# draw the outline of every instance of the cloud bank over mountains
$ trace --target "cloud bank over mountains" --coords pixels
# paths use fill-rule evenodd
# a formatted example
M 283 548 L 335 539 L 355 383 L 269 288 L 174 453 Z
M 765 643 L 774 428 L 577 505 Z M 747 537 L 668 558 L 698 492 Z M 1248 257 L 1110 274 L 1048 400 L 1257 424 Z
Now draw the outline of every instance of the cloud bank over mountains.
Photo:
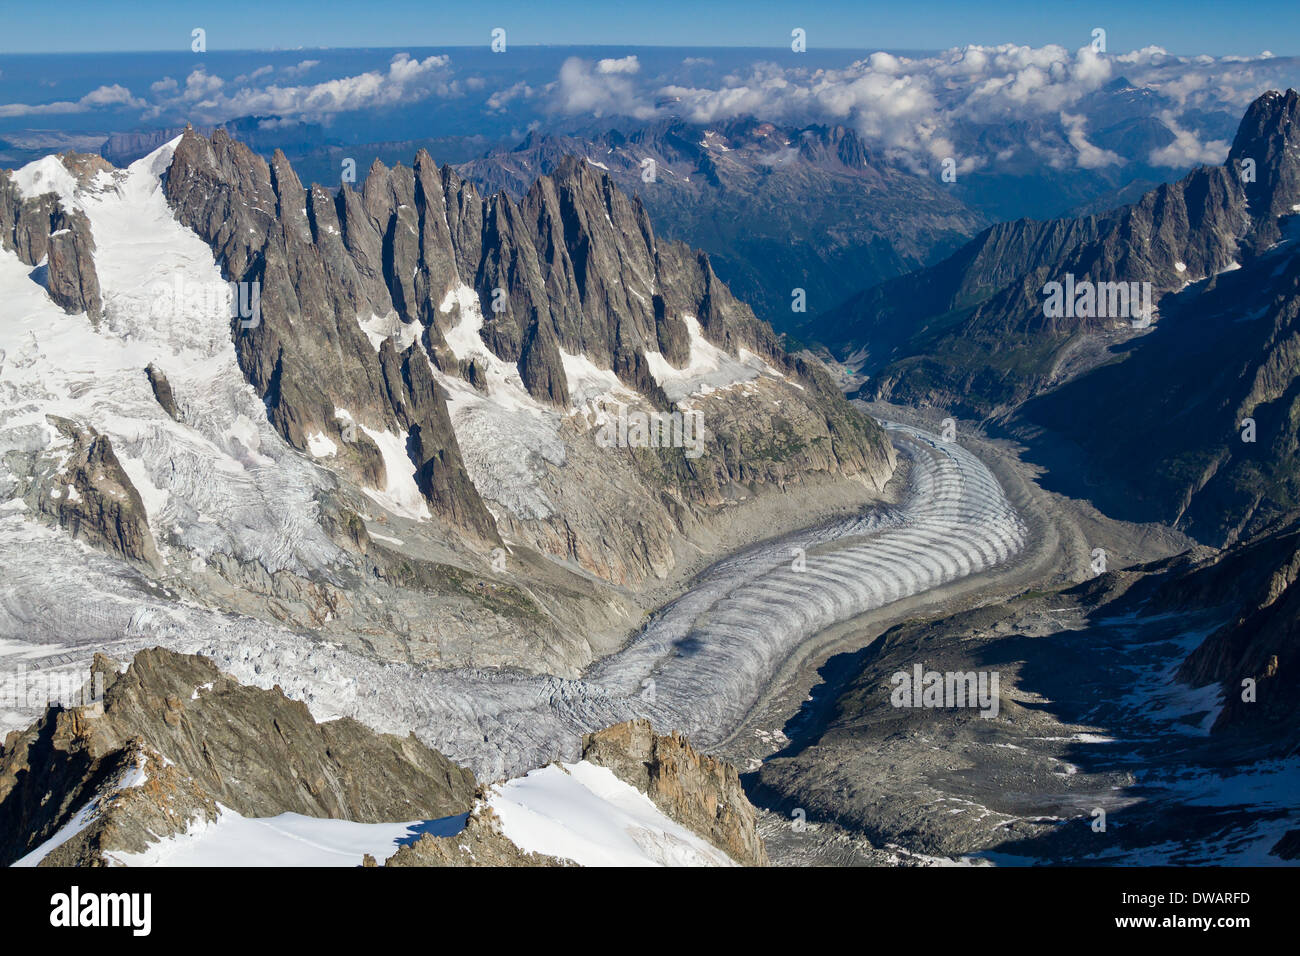
M 139 94 L 120 84 L 100 86 L 83 96 L 40 103 L 0 103 L 0 119 L 113 111 L 137 114 L 138 124 L 221 123 L 246 116 L 330 124 L 337 116 L 451 100 L 484 116 L 510 116 L 522 130 L 537 119 L 649 121 L 675 115 L 703 125 L 745 116 L 785 124 L 838 123 L 855 129 L 873 149 L 920 173 L 951 157 L 966 171 L 1009 160 L 1011 153 L 988 141 L 982 131 L 1014 123 L 1037 160 L 1057 168 L 1100 169 L 1137 159 L 1150 166 L 1175 168 L 1221 161 L 1226 154 L 1228 124 L 1263 90 L 1300 84 L 1300 59 L 1292 57 L 1180 57 L 1154 46 L 1119 54 L 1054 46 L 1003 45 L 962 47 L 912 57 L 879 51 L 834 68 L 778 51 L 740 67 L 718 67 L 710 57 L 678 56 L 649 65 L 650 51 L 610 57 L 570 55 L 546 69 L 512 73 L 509 54 L 471 63 L 464 53 L 392 56 L 385 67 L 333 75 L 329 50 L 290 64 L 246 69 L 228 78 L 204 64 L 181 76 L 161 75 Z M 1165 129 L 1134 158 L 1096 141 L 1097 132 L 1135 116 L 1159 122 Z
M 703 125 L 744 116 L 791 124 L 836 123 L 853 127 L 868 143 L 907 165 L 922 166 L 953 156 L 962 168 L 979 167 L 996 157 L 972 154 L 973 145 L 959 141 L 962 133 L 984 126 L 1037 120 L 1057 129 L 1071 149 L 1067 157 L 1042 143 L 1043 157 L 1053 165 L 1074 164 L 1087 169 L 1125 162 L 1117 153 L 1092 144 L 1088 131 L 1113 118 L 1083 109 L 1098 92 L 1130 89 L 1151 96 L 1151 115 L 1169 128 L 1175 140 L 1144 157 L 1151 165 L 1176 167 L 1223 160 L 1230 143 L 1202 137 L 1187 118 L 1218 111 L 1235 117 L 1265 89 L 1294 84 L 1300 66 L 1294 58 L 1178 57 L 1156 46 L 1118 55 L 1099 53 L 1089 45 L 1072 52 L 1055 44 L 1039 48 L 1006 44 L 994 47 L 969 46 L 915 59 L 879 51 L 839 69 L 806 69 L 759 61 L 746 74 L 729 73 L 713 83 L 646 82 L 634 87 L 623 70 L 617 73 L 574 57 L 566 61 L 548 102 L 553 111 L 572 116 L 597 110 L 642 118 L 668 112 Z

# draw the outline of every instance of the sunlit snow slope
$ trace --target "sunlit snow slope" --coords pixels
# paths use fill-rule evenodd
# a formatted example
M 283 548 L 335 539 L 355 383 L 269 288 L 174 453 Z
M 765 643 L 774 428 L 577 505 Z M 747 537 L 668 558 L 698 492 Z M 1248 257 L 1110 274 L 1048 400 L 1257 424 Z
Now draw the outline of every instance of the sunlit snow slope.
M 491 788 L 485 799 L 504 835 L 523 850 L 560 858 L 585 866 L 735 866 L 727 855 L 665 815 L 647 797 L 603 767 L 582 761 L 571 764 L 548 766 Z M 113 865 L 149 867 L 230 866 L 359 866 L 368 853 L 381 865 L 400 848 L 426 835 L 449 838 L 463 832 L 467 814 L 435 820 L 386 823 L 361 823 L 289 813 L 267 818 L 247 818 L 223 806 L 216 821 L 195 820 L 183 834 L 155 841 L 139 853 L 113 852 L 107 855 Z M 19 867 L 36 866 L 52 851 L 93 822 L 104 802 L 103 797 L 92 801 L 52 837 L 16 863 Z M 147 778 L 144 770 L 134 769 L 107 793 L 143 786 Z

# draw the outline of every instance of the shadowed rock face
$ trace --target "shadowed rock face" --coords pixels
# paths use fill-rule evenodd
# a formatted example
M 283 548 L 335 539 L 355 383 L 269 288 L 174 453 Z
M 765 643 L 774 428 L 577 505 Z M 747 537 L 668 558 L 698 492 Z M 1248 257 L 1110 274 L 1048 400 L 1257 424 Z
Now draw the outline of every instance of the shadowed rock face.
M 1300 197 L 1300 152 L 1295 145 L 1300 137 L 1300 94 L 1295 90 L 1289 90 L 1284 94 L 1272 90 L 1251 104 L 1240 125 L 1230 153 L 1228 166 L 1239 165 L 1250 159 L 1254 162 L 1255 178 L 1243 184 L 1253 225 L 1250 241 L 1251 252 L 1261 252 L 1280 238 L 1279 218 L 1295 212 L 1294 206 Z
M 756 829 L 756 812 L 745 795 L 734 767 L 714 757 L 698 753 L 681 734 L 655 735 L 648 720 L 638 719 L 619 724 L 582 738 L 582 759 L 607 768 L 625 782 L 648 795 L 658 808 L 673 820 L 700 834 L 739 863 L 758 866 L 768 865 L 767 853 Z
M 1214 732 L 1254 734 L 1270 741 L 1273 753 L 1292 754 L 1300 745 L 1300 730 L 1296 718 L 1300 711 L 1300 574 L 1300 518 L 1293 514 L 1262 534 L 1225 553 L 1223 557 L 1174 584 L 1160 599 L 1170 605 L 1185 604 L 1195 596 L 1205 603 L 1227 590 L 1238 609 L 1233 619 L 1212 634 L 1185 660 L 1177 675 L 1195 686 L 1213 682 L 1224 687 L 1223 709 L 1214 723 Z M 1255 685 L 1251 701 L 1243 694 L 1243 681 L 1250 679 Z
M 383 283 L 380 231 L 359 206 L 338 205 L 324 190 L 313 190 L 309 198 L 281 153 L 269 164 L 219 130 L 210 141 L 188 129 L 176 149 L 165 189 L 179 219 L 211 244 L 230 281 L 260 284 L 260 317 L 231 321 L 240 366 L 265 401 L 272 422 L 291 445 L 306 450 L 308 432 L 334 435 L 342 453 L 335 465 L 364 484 L 383 486 L 384 463 L 379 449 L 364 432 L 354 429 L 344 438 L 346 423 L 335 415 L 335 408 L 347 409 L 356 424 L 382 431 L 419 428 L 420 441 L 407 443 L 415 470 L 425 476 L 421 487 L 433 511 L 479 539 L 497 542 L 495 525 L 466 475 L 445 408 L 445 398 L 419 378 L 400 375 L 399 368 L 426 363 L 419 344 L 411 343 L 400 356 L 377 354 L 358 325 L 357 316 L 386 315 L 394 308 Z
M 100 675 L 104 691 L 102 703 L 66 709 L 54 708 L 28 730 L 9 734 L 0 758 L 0 860 L 9 864 L 46 840 L 93 799 L 101 800 L 96 824 L 57 859 L 85 863 L 103 849 L 138 851 L 158 837 L 183 832 L 195 815 L 215 820 L 218 802 L 249 818 L 291 813 L 367 822 L 436 819 L 470 811 L 476 789 L 473 775 L 412 738 L 376 733 L 348 718 L 317 724 L 304 703 L 289 700 L 276 688 L 269 691 L 242 685 L 221 674 L 209 659 L 156 649 L 141 652 L 121 675 L 115 663 L 97 655 L 92 675 Z M 143 770 L 151 785 L 120 790 L 110 786 L 133 768 Z M 150 822 L 146 829 L 131 822 Z
M 88 219 L 80 210 L 69 211 L 62 208 L 55 193 L 24 198 L 20 195 L 9 173 L 0 170 L 0 246 L 12 251 L 26 264 L 34 267 L 46 262 L 44 282 L 52 299 L 68 313 L 85 313 L 94 321 L 102 315 L 102 299 L 93 257 L 95 246 Z M 58 157 L 71 172 L 85 174 L 107 164 L 95 157 L 67 153 Z
M 1116 358 L 1023 405 L 1012 421 L 1027 437 L 1042 429 L 1066 441 L 1075 458 L 1058 460 L 1050 448 L 1041 457 L 1051 467 L 1050 486 L 1068 495 L 1089 497 L 1110 515 L 1129 520 L 1155 520 L 1172 525 L 1205 543 L 1220 546 L 1257 535 L 1280 517 L 1300 507 L 1300 473 L 1295 466 L 1300 449 L 1300 250 L 1290 243 L 1164 300 L 1161 321 L 1155 329 L 1116 350 Z M 1137 461 L 1159 461 L 1159 467 L 1134 467 Z M 1242 424 L 1248 419 L 1255 423 L 1249 433 Z
M 118 461 L 108 437 L 91 428 L 51 416 L 51 422 L 72 444 L 60 472 L 38 491 L 37 507 L 53 517 L 76 538 L 155 567 L 159 565 L 159 557 L 141 497 Z

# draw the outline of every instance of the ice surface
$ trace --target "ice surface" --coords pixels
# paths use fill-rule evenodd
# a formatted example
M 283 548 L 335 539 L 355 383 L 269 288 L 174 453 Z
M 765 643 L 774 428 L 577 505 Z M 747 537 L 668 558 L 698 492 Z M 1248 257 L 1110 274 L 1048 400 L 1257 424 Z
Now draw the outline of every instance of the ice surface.
M 139 853 L 118 852 L 106 854 L 112 863 L 125 866 L 205 867 L 254 866 L 358 867 L 367 853 L 382 864 L 399 849 L 425 833 L 449 837 L 464 829 L 465 814 L 432 821 L 369 824 L 288 813 L 268 818 L 247 818 L 223 806 L 217 821 L 210 823 L 197 818 L 186 833 L 158 841 Z
M 0 513 L 0 538 L 29 560 L 8 565 L 15 579 L 0 597 L 0 634 L 30 644 L 52 645 L 43 658 L 25 658 L 30 666 L 64 666 L 87 660 L 95 648 L 123 658 L 141 647 L 159 645 L 212 657 L 219 668 L 240 680 L 266 688 L 278 683 L 289 696 L 306 701 L 317 716 L 350 715 L 382 731 L 416 735 L 489 781 L 517 775 L 557 759 L 576 760 L 580 735 L 632 717 L 648 716 L 660 730 L 682 729 L 703 747 L 727 738 L 790 652 L 816 632 L 840 620 L 1007 559 L 1024 545 L 1023 527 L 988 471 L 965 449 L 912 430 L 892 427 L 896 445 L 913 459 L 911 491 L 903 506 L 886 508 L 750 549 L 710 568 L 689 592 L 658 614 L 624 649 L 593 665 L 583 681 L 475 668 L 431 672 L 401 662 L 383 663 L 278 626 L 175 601 L 147 582 L 122 574 L 120 562 L 69 541 L 64 533 L 29 522 L 21 513 Z M 20 711 L 5 716 L 6 728 L 24 726 L 36 713 Z M 796 547 L 806 552 L 803 571 L 794 570 Z
M 502 832 L 522 849 L 568 859 L 586 866 L 736 866 L 727 855 L 663 814 L 647 796 L 617 778 L 609 769 L 583 761 L 573 764 L 551 765 L 492 788 L 488 803 L 501 821 Z

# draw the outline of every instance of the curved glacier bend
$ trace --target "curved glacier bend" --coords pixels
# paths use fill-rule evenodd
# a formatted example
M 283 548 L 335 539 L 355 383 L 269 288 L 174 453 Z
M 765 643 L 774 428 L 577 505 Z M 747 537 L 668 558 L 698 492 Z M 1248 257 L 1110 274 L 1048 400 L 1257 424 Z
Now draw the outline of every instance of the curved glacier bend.
M 738 726 L 785 660 L 805 641 L 837 622 L 1005 562 L 1025 547 L 1027 531 L 989 470 L 968 450 L 913 428 L 888 424 L 894 443 L 911 462 L 908 493 L 902 506 L 886 506 L 748 549 L 711 566 L 682 597 L 663 609 L 621 650 L 592 665 L 582 680 L 482 669 L 426 671 L 401 663 L 381 663 L 270 624 L 174 602 L 144 590 L 126 595 L 111 558 L 86 553 L 53 530 L 24 523 L 23 560 L 10 550 L 5 563 L 27 580 L 0 600 L 0 633 L 16 636 L 39 626 L 47 642 L 56 634 L 82 634 L 76 646 L 25 647 L 30 667 L 68 664 L 101 648 L 122 656 L 141 647 L 161 644 L 181 651 L 206 654 L 239 680 L 267 687 L 279 683 L 289 695 L 306 701 L 318 718 L 345 713 L 385 732 L 415 733 L 486 780 L 517 775 L 556 758 L 574 759 L 580 734 L 637 716 L 649 717 L 658 728 L 683 730 L 704 748 L 722 741 Z M 46 573 L 65 566 L 81 600 L 72 601 Z
M 582 680 L 481 670 L 410 672 L 399 694 L 386 679 L 360 681 L 350 709 L 369 723 L 384 710 L 400 730 L 415 726 L 420 736 L 487 779 L 514 775 L 558 757 L 574 759 L 579 734 L 637 716 L 649 717 L 657 727 L 683 730 L 705 748 L 726 738 L 745 716 L 782 663 L 801 643 L 838 622 L 1009 560 L 1026 545 L 1026 529 L 988 469 L 969 450 L 909 427 L 887 424 L 896 445 L 912 462 L 909 493 L 902 507 L 887 507 L 760 545 L 721 561 L 702 574 L 687 593 L 657 614 L 623 649 L 592 665 Z M 266 654 L 234 652 L 234 660 L 212 644 L 202 649 L 238 675 L 284 681 L 279 666 L 266 670 Z M 329 670 L 347 674 L 347 664 L 339 659 Z

